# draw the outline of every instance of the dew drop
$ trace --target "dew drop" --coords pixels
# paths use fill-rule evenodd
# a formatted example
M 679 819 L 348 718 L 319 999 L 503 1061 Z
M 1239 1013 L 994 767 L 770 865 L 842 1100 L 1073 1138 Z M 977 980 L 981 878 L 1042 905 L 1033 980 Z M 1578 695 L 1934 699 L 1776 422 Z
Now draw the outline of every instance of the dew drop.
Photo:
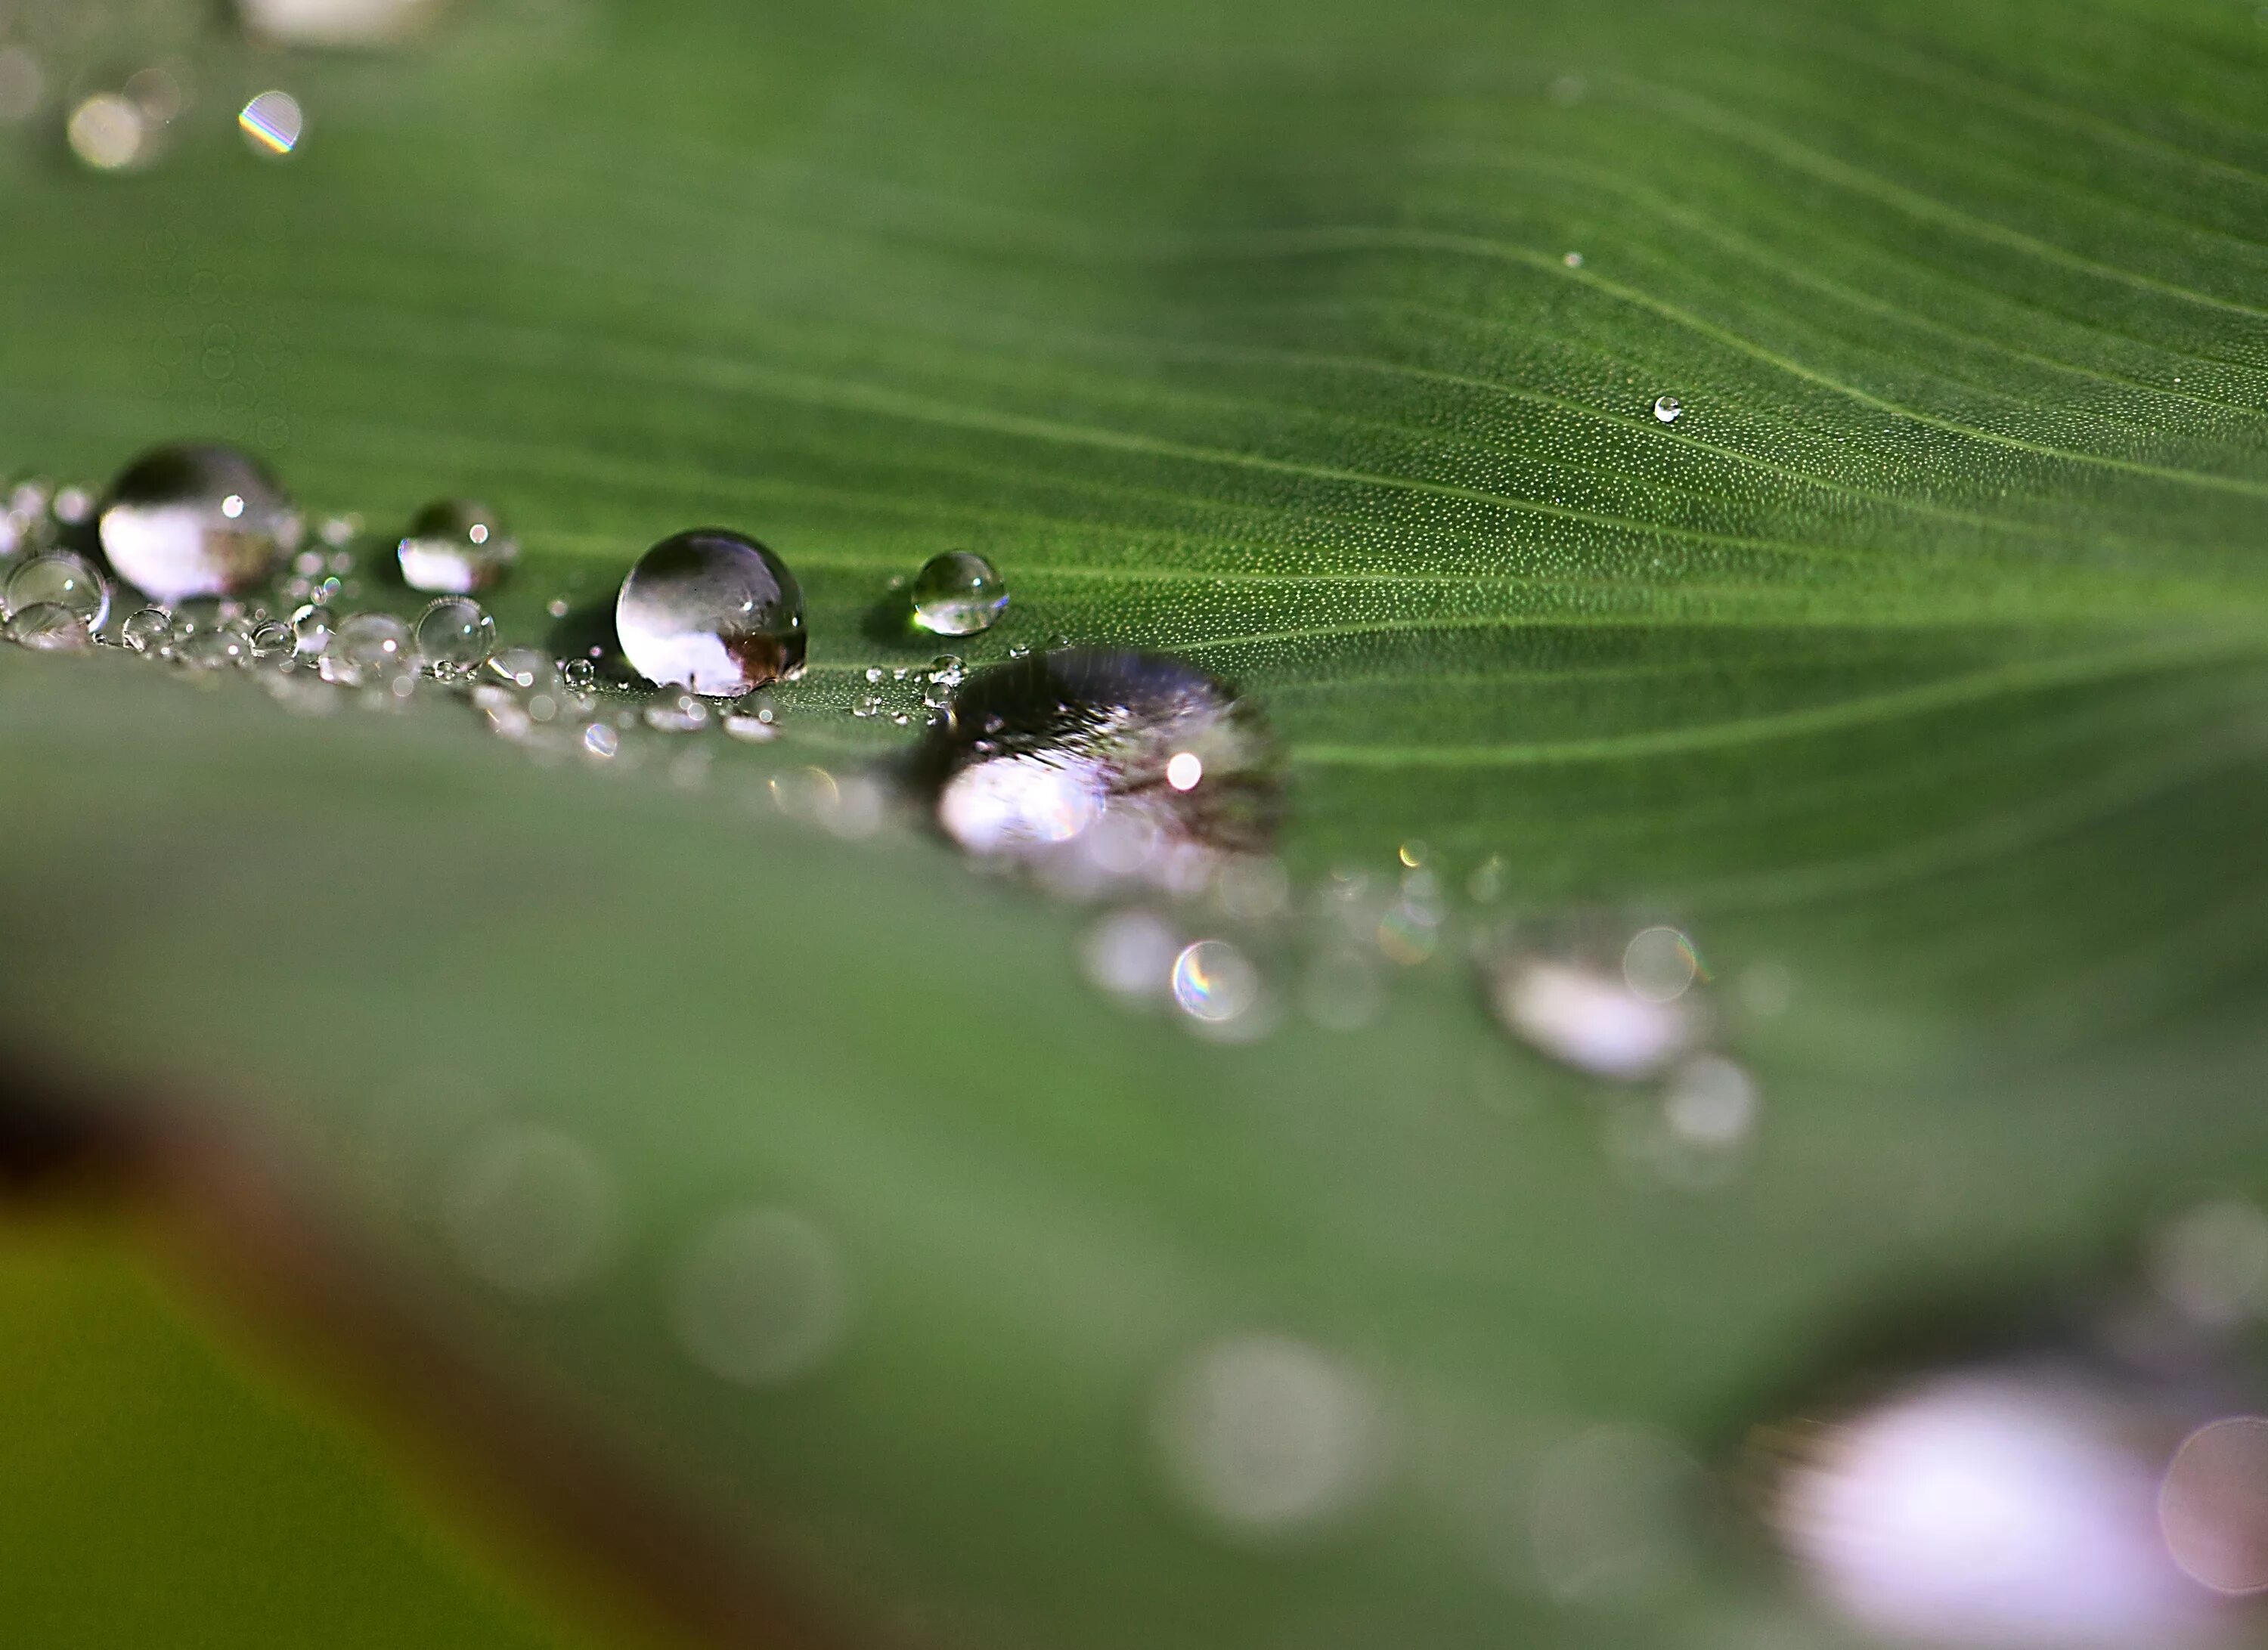
M 12 614 L 39 605 L 55 605 L 74 615 L 89 633 L 100 630 L 111 610 L 108 581 L 83 558 L 68 551 L 55 551 L 26 559 L 10 572 L 4 586 L 4 608 Z
M 121 577 L 161 603 L 247 589 L 265 580 L 280 556 L 298 546 L 302 530 L 301 518 L 258 461 L 234 448 L 215 444 L 188 444 L 157 448 L 137 458 L 114 482 L 99 519 L 102 549 Z
M 750 1387 L 779 1386 L 813 1374 L 836 1354 L 848 1332 L 852 1315 L 849 1270 L 832 1239 L 805 1216 L 780 1208 L 751 1208 L 718 1220 L 687 1253 L 677 1270 L 670 1300 L 672 1323 L 681 1344 L 697 1364 L 719 1379 Z
M 2198 1428 L 2183 1442 L 2168 1469 L 2159 1493 L 2160 1526 L 2169 1554 L 2184 1574 L 2217 1595 L 2236 1597 L 2268 1592 L 2268 1417 L 2243 1415 L 2221 1418 Z
M 659 732 L 672 733 L 688 733 L 697 732 L 707 726 L 711 718 L 711 711 L 707 701 L 688 693 L 677 695 L 647 705 L 642 713 L 646 726 Z
M 444 1191 L 443 1220 L 460 1262 L 475 1276 L 510 1293 L 541 1297 L 563 1295 L 596 1273 L 607 1259 L 616 1220 L 616 1193 L 606 1169 L 585 1146 L 551 1130 L 523 1126 L 500 1129 L 476 1144 L 450 1175 Z
M 522 692 L 533 691 L 551 682 L 557 671 L 552 660 L 541 651 L 523 645 L 497 651 L 486 661 L 484 675 L 502 686 Z
M 241 109 L 237 121 L 247 143 L 258 154 L 279 158 L 289 155 L 298 147 L 305 130 L 305 117 L 300 104 L 291 93 L 273 89 L 255 94 Z
M 298 652 L 309 657 L 320 656 L 329 646 L 334 636 L 338 617 L 328 607 L 311 604 L 301 606 L 294 611 L 291 621 Z
M 338 624 L 320 659 L 323 678 L 353 687 L 385 681 L 401 670 L 414 655 L 415 645 L 410 627 L 394 615 L 364 612 L 348 617 Z
M 418 620 L 413 635 L 417 656 L 438 680 L 460 681 L 469 677 L 487 661 L 496 637 L 495 620 L 478 604 L 462 596 L 447 596 L 431 602 Z
M 681 687 L 708 696 L 735 696 L 771 681 L 800 675 L 806 651 L 803 595 L 794 577 L 778 556 L 750 538 L 725 529 L 705 528 L 681 534 L 659 542 L 642 556 L 622 584 L 616 603 L 616 630 L 631 667 L 657 685 Z
M 573 658 L 560 662 L 557 667 L 562 684 L 576 693 L 589 692 L 597 683 L 597 670 L 593 661 L 584 658 Z
M 1008 588 L 989 560 L 968 551 L 952 551 L 937 556 L 925 564 L 914 580 L 911 593 L 915 620 L 920 627 L 934 634 L 956 637 L 977 634 L 990 628 L 1006 608 L 1010 599 Z
M 127 648 L 137 653 L 153 653 L 161 652 L 168 645 L 173 632 L 173 619 L 165 608 L 146 606 L 128 616 L 122 626 L 121 640 Z
M 84 165 L 97 172 L 113 172 L 130 167 L 153 158 L 157 147 L 155 129 L 139 106 L 121 92 L 101 92 L 87 97 L 73 108 L 66 125 L 66 138 L 72 151 Z
M 443 500 L 429 505 L 416 515 L 399 541 L 396 553 L 403 578 L 410 589 L 464 596 L 488 588 L 501 581 L 518 557 L 519 545 L 485 505 L 468 500 Z
M 1207 1027 L 1222 1027 L 1248 1014 L 1259 1002 L 1263 988 L 1260 971 L 1239 948 L 1225 939 L 1211 939 L 1193 942 L 1180 952 L 1172 969 L 1171 984 L 1175 1004 L 1189 1019 Z
M 598 761 L 610 761 L 619 754 L 621 742 L 617 730 L 604 722 L 593 721 L 584 726 L 580 737 L 580 743 L 585 755 Z
M 251 630 L 250 642 L 253 659 L 262 662 L 283 659 L 293 656 L 297 650 L 297 637 L 291 626 L 281 621 L 269 620 L 257 625 Z
M 180 638 L 173 646 L 173 656 L 180 665 L 197 669 L 220 669 L 238 667 L 250 661 L 253 651 L 249 637 L 241 629 L 225 625 L 198 630 Z
M 87 652 L 94 646 L 92 634 L 80 613 L 59 602 L 41 601 L 17 608 L 6 623 L 7 639 L 27 649 L 43 652 Z
M 1629 1082 L 1653 1075 L 1690 1050 L 1705 1029 L 1705 1019 L 1687 995 L 1653 1001 L 1633 991 L 1619 969 L 1594 966 L 1577 950 L 1521 947 L 1484 956 L 1491 1003 L 1505 1028 L 1541 1052 L 1570 1066 L 1605 1078 Z
M 1675 422 L 1681 415 L 1683 409 L 1680 399 L 1673 395 L 1665 394 L 1658 397 L 1653 404 L 1653 414 L 1659 422 L 1666 424 Z

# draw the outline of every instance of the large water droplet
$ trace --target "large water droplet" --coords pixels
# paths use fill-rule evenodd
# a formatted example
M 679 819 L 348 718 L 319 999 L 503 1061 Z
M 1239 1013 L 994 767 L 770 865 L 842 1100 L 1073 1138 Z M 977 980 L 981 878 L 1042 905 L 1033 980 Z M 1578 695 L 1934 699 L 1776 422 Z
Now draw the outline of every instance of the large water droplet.
M 89 632 L 100 630 L 111 610 L 108 582 L 82 557 L 64 550 L 33 556 L 16 566 L 8 576 L 4 588 L 4 609 L 11 614 L 39 605 L 55 605 L 73 614 Z
M 487 660 L 495 641 L 496 627 L 493 619 L 475 602 L 461 597 L 445 597 L 430 604 L 416 623 L 414 640 L 418 656 L 437 680 L 457 681 L 468 677 Z
M 249 589 L 267 578 L 280 554 L 296 548 L 302 532 L 301 518 L 259 461 L 236 449 L 217 444 L 189 444 L 157 448 L 136 460 L 114 482 L 99 520 L 102 549 L 119 575 L 160 602 Z
M 803 595 L 792 572 L 770 549 L 740 534 L 711 527 L 680 534 L 656 545 L 641 558 L 623 582 L 616 602 L 616 630 L 626 659 L 640 674 L 659 685 L 683 687 L 707 696 L 737 696 L 765 683 L 801 674 L 806 651 Z
M 1033 656 L 974 674 L 962 684 L 913 759 L 912 777 L 933 796 L 938 824 L 971 853 L 1023 860 L 1065 883 L 1118 878 L 1174 881 L 1190 857 L 1204 862 L 1266 851 L 1282 813 L 1278 744 L 1256 707 L 1197 667 L 1158 655 L 1074 648 Z M 1186 789 L 1173 783 L 1174 759 L 1187 754 L 1201 770 Z
M 485 505 L 468 500 L 442 500 L 428 505 L 417 514 L 399 542 L 397 555 L 404 580 L 415 590 L 462 595 L 485 589 L 499 581 L 517 559 L 519 545 Z
M 16 609 L 6 623 L 7 639 L 28 649 L 45 652 L 85 652 L 93 648 L 92 634 L 80 614 L 57 602 L 37 602 Z
M 989 629 L 1006 608 L 1011 596 L 1006 585 L 989 561 L 971 552 L 955 551 L 936 556 L 922 568 L 912 586 L 911 595 L 916 622 L 934 634 L 959 637 L 978 633 Z

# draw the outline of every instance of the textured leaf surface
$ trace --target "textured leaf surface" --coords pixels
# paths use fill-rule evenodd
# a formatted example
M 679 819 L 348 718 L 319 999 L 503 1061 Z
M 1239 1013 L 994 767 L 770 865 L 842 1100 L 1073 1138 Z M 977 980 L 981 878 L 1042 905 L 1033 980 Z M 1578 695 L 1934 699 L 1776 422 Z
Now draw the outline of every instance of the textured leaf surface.
M 1017 602 L 972 660 L 1055 637 L 1167 648 L 1242 682 L 1290 749 L 1294 871 L 1371 867 L 1419 838 L 1454 876 L 1501 854 L 1513 906 L 1657 910 L 1691 924 L 1724 978 L 1787 969 L 1790 1011 L 1727 1024 L 1769 1095 L 1758 1153 L 1736 1188 L 1700 1199 L 1627 1185 L 1604 1152 L 1592 1095 L 1503 1042 L 1455 956 L 1410 971 L 1378 1028 L 1214 1048 L 1102 1002 L 1076 979 L 1077 916 L 970 877 L 926 840 L 838 843 L 738 798 L 534 768 L 446 718 L 292 722 L 251 692 L 202 695 L 124 666 L 0 659 L 11 1044 L 135 1094 L 247 1120 L 319 1205 L 499 1367 L 526 1377 L 770 1555 L 783 1587 L 862 1626 L 987 1643 L 1734 1642 L 1794 1605 L 1733 1556 L 1601 1619 L 1547 1600 L 1518 1513 L 1537 1451 L 1601 1421 L 1718 1443 L 1823 1338 L 1944 1275 L 2036 1279 L 2094 1266 L 2171 1187 L 2205 1177 L 2268 1189 L 2258 1092 L 2267 843 L 2268 136 L 2254 126 L 2268 40 L 2241 7 L 1962 6 L 891 8 L 703 5 L 472 9 L 428 55 L 251 62 L 216 50 L 217 81 L 288 81 L 313 112 L 304 154 L 263 167 L 216 130 L 142 179 L 88 179 L 24 144 L 5 153 L 9 227 L 0 432 L 11 456 L 96 475 L 140 442 L 196 431 L 261 443 L 306 501 L 391 522 L 436 492 L 493 497 L 528 543 L 504 629 L 535 635 L 549 596 L 601 597 L 646 542 L 702 519 L 745 527 L 785 554 L 811 593 L 814 668 L 780 759 L 843 764 L 890 736 L 842 715 L 868 667 L 929 654 L 873 622 L 887 577 L 955 546 L 996 559 Z M 1394 1415 L 1391 1474 L 1343 1526 L 1260 1551 L 1221 1540 L 1175 1499 L 1148 1433 L 1154 1395 L 1196 1346 L 1259 1330 L 1299 1336 L 1359 1368 Z M 855 1285 L 851 1337 L 809 1382 L 756 1394 L 705 1374 L 671 1333 L 667 1280 L 711 1220 L 745 1204 L 791 1205 L 834 1237 Z M 530 1302 L 468 1278 L 438 1209 L 460 1155 L 515 1125 L 572 1138 L 603 1168 L 614 1247 L 586 1288 Z M 403 1135 L 401 1096 L 470 1094 L 455 1113 Z

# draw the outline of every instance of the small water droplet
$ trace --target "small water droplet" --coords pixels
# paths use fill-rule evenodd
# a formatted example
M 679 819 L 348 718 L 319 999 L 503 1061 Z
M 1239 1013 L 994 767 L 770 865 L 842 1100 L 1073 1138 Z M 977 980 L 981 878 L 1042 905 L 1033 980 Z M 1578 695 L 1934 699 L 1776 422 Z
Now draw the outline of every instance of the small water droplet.
M 990 628 L 1005 609 L 1011 598 L 1006 586 L 989 560 L 968 551 L 953 551 L 937 556 L 925 564 L 915 578 L 910 593 L 916 623 L 934 634 L 956 637 L 977 634 Z
M 1563 261 L 1565 267 L 1572 269 L 1579 269 L 1584 266 L 1585 259 L 1581 252 L 1571 250 L 1564 255 Z
M 1697 979 L 1707 977 L 1699 955 L 1690 938 L 1677 928 L 1656 924 L 1639 931 L 1626 945 L 1621 964 L 1624 981 L 1632 994 L 1649 1003 L 1668 1003 L 1683 996 Z
M 107 580 L 82 557 L 67 551 L 54 551 L 27 558 L 8 574 L 0 607 L 11 614 L 38 605 L 55 605 L 72 613 L 89 633 L 99 631 L 110 614 L 110 593 Z
M 254 659 L 263 661 L 276 660 L 292 656 L 297 652 L 297 637 L 292 626 L 281 621 L 270 620 L 256 625 L 251 632 L 250 642 Z
M 1683 410 L 1682 401 L 1674 395 L 1664 394 L 1658 397 L 1653 404 L 1653 414 L 1658 421 L 1666 424 L 1675 421 Z
M 202 629 L 178 637 L 171 655 L 180 664 L 194 669 L 221 669 L 239 667 L 250 661 L 253 649 L 248 635 L 239 628 L 226 625 Z
M 291 621 L 298 653 L 310 657 L 320 656 L 328 647 L 334 636 L 337 615 L 327 607 L 309 603 L 295 609 Z
M 1486 959 L 1491 998 L 1498 1014 L 1508 1029 L 1551 1058 L 1594 1074 L 1620 1080 L 1635 1080 L 1660 1071 L 1692 1046 L 1705 1023 L 1683 998 L 1652 1002 L 1632 991 L 1617 969 L 1610 973 L 1575 958 L 1521 950 Z
M 416 625 L 414 638 L 417 656 L 438 680 L 460 681 L 470 676 L 487 661 L 497 635 L 494 620 L 479 604 L 460 595 L 439 598 L 428 606 Z
M 750 1387 L 773 1387 L 809 1376 L 838 1353 L 853 1317 L 849 1269 L 835 1242 L 807 1217 L 780 1208 L 752 1208 L 726 1216 L 710 1228 L 685 1256 L 677 1269 L 670 1297 L 671 1320 L 680 1343 L 696 1363 L 720 1379 Z
M 103 550 L 121 577 L 161 603 L 173 604 L 185 598 L 245 590 L 264 582 L 279 556 L 298 546 L 303 522 L 283 492 L 254 459 L 233 448 L 214 444 L 189 444 L 157 448 L 138 457 L 114 482 L 101 511 L 99 530 Z M 232 516 L 225 509 L 232 497 L 239 502 Z
M 1227 940 L 1213 939 L 1192 942 L 1177 955 L 1172 973 L 1172 989 L 1176 1004 L 1190 1019 L 1206 1026 L 1224 1026 L 1251 1012 L 1260 1000 L 1263 986 L 1259 970 L 1240 949 Z
M 501 581 L 518 557 L 519 545 L 486 506 L 470 500 L 454 499 L 431 503 L 417 513 L 397 544 L 397 558 L 405 582 L 415 590 L 465 596 L 488 588 Z
M 869 666 L 863 673 L 865 681 L 870 684 L 880 684 L 886 679 L 886 671 L 879 666 Z
M 768 742 L 777 737 L 779 730 L 776 723 L 758 716 L 735 711 L 727 714 L 721 719 L 720 726 L 725 733 L 736 740 L 750 743 Z
M 666 539 L 645 553 L 624 580 L 616 604 L 616 630 L 631 667 L 657 685 L 682 687 L 709 696 L 735 696 L 769 682 L 801 674 L 806 651 L 803 595 L 794 576 L 777 555 L 750 538 L 722 529 L 698 529 Z
M 82 526 L 92 518 L 95 502 L 86 488 L 68 484 L 56 490 L 51 505 L 52 513 L 55 520 L 68 526 Z
M 645 705 L 643 714 L 645 724 L 659 733 L 685 733 L 698 732 L 708 725 L 711 717 L 710 707 L 704 699 L 691 694 L 681 694 Z
M 98 172 L 115 172 L 154 159 L 157 150 L 156 129 L 141 107 L 121 92 L 99 92 L 85 99 L 73 108 L 66 125 L 66 138 L 72 151 L 83 164 Z
M 92 634 L 80 613 L 59 602 L 40 601 L 17 608 L 6 623 L 7 639 L 29 650 L 46 652 L 89 652 L 94 645 Z
M 615 728 L 602 721 L 592 721 L 583 728 L 580 738 L 582 748 L 586 755 L 597 760 L 611 760 L 616 756 L 621 748 L 620 737 Z
M 237 121 L 247 142 L 255 153 L 278 158 L 291 154 L 302 140 L 306 122 L 301 106 L 292 95 L 277 89 L 257 93 L 241 108 Z
M 485 674 L 502 686 L 525 692 L 549 684 L 557 672 L 553 661 L 541 651 L 523 645 L 497 650 L 486 661 Z
M 1173 990 L 1175 967 L 1183 943 L 1165 918 L 1145 910 L 1116 911 L 1101 919 L 1089 932 L 1081 949 L 1087 976 L 1098 986 L 1115 994 L 1138 998 L 1167 997 Z
M 129 649 L 138 653 L 157 653 L 166 648 L 174 631 L 171 615 L 161 607 L 145 607 L 128 616 L 122 626 L 121 642 Z
M 549 1298 L 568 1293 L 601 1270 L 611 1247 L 618 1214 L 616 1190 L 602 1163 L 585 1147 L 557 1131 L 530 1126 L 498 1128 L 476 1143 L 448 1176 L 442 1204 L 443 1225 L 461 1263 L 483 1280 L 513 1293 Z
M 394 615 L 364 612 L 347 618 L 337 625 L 321 658 L 320 669 L 325 680 L 353 686 L 390 681 L 415 655 L 415 645 L 410 627 Z
M 597 670 L 594 663 L 587 658 L 575 658 L 560 661 L 557 667 L 562 683 L 575 693 L 586 693 L 595 687 L 597 681 Z

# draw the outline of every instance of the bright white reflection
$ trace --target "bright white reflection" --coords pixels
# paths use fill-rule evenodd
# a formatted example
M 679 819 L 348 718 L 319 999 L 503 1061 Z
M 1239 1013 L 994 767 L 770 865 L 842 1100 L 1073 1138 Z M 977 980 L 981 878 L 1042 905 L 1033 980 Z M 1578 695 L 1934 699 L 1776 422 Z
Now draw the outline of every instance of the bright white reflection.
M 1496 967 L 1492 981 L 1495 1008 L 1506 1028 L 1543 1052 L 1566 1064 L 1600 1076 L 1631 1081 L 1653 1073 L 1685 1050 L 1698 1034 L 1696 1015 L 1680 1001 L 1652 1001 L 1631 991 L 1624 980 L 1572 963 L 1520 956 Z
M 2159 1514 L 2167 1550 L 2185 1574 L 2220 1595 L 2240 1595 L 2268 1591 L 2268 1418 L 2250 1415 L 2225 1418 L 2201 1427 L 2184 1440 L 2169 1467 L 2160 1492 Z
M 438 0 L 237 0 L 247 29 L 276 44 L 324 47 L 350 47 L 382 43 L 401 38 L 415 30 L 438 9 Z
M 1898 1638 L 2014 1650 L 2158 1650 L 2213 1641 L 2207 1597 L 2176 1567 L 2159 1534 L 2159 1455 L 2149 1447 L 2144 1417 L 2085 1384 L 2049 1373 L 2008 1372 L 1940 1377 L 1825 1433 L 1784 1480 L 1776 1509 L 1781 1532 L 1822 1594 L 1864 1627 Z
M 957 770 L 946 782 L 939 798 L 938 817 L 944 829 L 961 846 L 973 853 L 993 854 L 1064 843 L 1081 835 L 1101 815 L 1108 798 L 1108 778 L 1098 763 L 1073 757 L 1025 755 L 975 763 Z
M 129 167 L 144 158 L 152 142 L 150 123 L 138 105 L 122 94 L 101 92 L 81 101 L 71 113 L 66 129 L 67 140 L 75 155 L 91 169 L 113 172 Z
M 1184 751 L 1174 755 L 1167 762 L 1166 771 L 1167 783 L 1175 791 L 1185 792 L 1194 790 L 1202 780 L 1204 770 L 1203 760 L 1194 752 Z

